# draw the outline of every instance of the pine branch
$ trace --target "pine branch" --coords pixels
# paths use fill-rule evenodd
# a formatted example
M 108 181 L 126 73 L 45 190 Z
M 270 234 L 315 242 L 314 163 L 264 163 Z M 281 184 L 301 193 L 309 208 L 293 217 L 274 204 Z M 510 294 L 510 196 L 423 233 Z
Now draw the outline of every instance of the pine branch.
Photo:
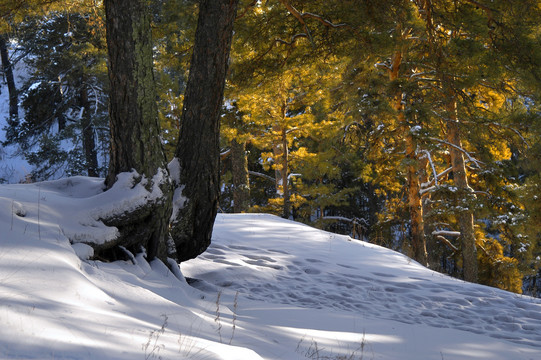
M 439 240 L 442 242 L 455 252 L 459 251 L 458 250 L 458 248 L 452 244 L 449 240 L 444 237 L 440 235 L 436 236 L 435 235 L 435 239 Z
M 284 0 L 279 0 L 286 8 L 289 12 L 292 15 L 296 18 L 303 27 L 305 31 L 307 36 L 312 44 L 314 44 L 314 42 L 309 29 L 303 17 L 289 2 L 290 1 Z
M 303 27 L 305 31 L 307 36 L 312 44 L 315 45 L 311 33 L 305 20 L 308 19 L 314 19 L 323 25 L 329 28 L 347 28 L 352 30 L 356 30 L 353 27 L 346 23 L 342 23 L 336 24 L 320 15 L 308 12 L 301 13 L 293 6 L 292 6 L 288 0 L 279 0 L 286 8 L 289 12 L 292 15 L 296 18 Z
M 460 151 L 465 155 L 467 156 L 468 160 L 474 163 L 478 168 L 482 168 L 480 164 L 484 163 L 478 160 L 477 160 L 471 156 L 469 152 L 466 151 L 466 150 L 459 146 L 451 143 L 447 141 L 436 138 L 431 137 L 430 139 L 436 141 L 454 148 Z
M 272 177 L 262 173 L 253 171 L 248 171 L 248 173 L 249 175 L 261 177 L 271 181 L 274 183 L 276 180 L 276 179 Z
M 236 19 L 234 20 L 236 21 L 242 18 L 247 14 L 249 10 L 255 6 L 257 4 L 258 0 L 253 0 L 252 2 L 245 7 L 241 14 L 237 15 Z
M 436 186 L 438 186 L 438 175 L 436 169 L 429 151 L 425 150 L 421 151 L 426 155 L 428 159 L 432 169 L 434 175 L 434 179 L 433 179 Z

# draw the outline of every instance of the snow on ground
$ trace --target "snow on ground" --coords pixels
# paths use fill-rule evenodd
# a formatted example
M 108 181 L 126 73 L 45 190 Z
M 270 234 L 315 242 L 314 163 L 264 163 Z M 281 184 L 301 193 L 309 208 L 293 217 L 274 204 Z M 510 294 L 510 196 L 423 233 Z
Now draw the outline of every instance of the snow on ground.
M 101 180 L 78 177 L 49 182 L 24 185 L 0 185 L 0 324 L 0 359 L 225 359 L 229 360 L 364 359 L 500 359 L 541 359 L 541 300 L 456 280 L 428 270 L 401 254 L 376 246 L 268 215 L 219 215 L 216 222 L 213 244 L 200 258 L 181 264 L 181 270 L 192 285 L 176 277 L 158 260 L 148 264 L 140 254 L 133 262 L 106 263 L 79 259 L 88 256 L 88 247 L 81 243 L 71 245 L 67 235 L 77 240 L 110 236 L 116 232 L 97 221 L 99 214 L 112 209 L 120 202 L 140 201 L 145 195 L 140 189 L 134 192 L 123 186 L 103 194 Z

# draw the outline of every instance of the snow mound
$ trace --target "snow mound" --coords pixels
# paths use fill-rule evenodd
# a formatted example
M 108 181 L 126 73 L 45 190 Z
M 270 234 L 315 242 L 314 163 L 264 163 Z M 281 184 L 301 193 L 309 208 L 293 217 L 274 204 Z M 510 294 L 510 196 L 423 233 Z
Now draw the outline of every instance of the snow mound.
M 88 223 L 95 211 L 112 199 L 129 204 L 152 196 L 141 190 L 134 198 L 133 187 L 123 186 L 110 193 L 103 191 L 103 179 L 76 178 L 26 185 L 0 185 L 0 323 L 0 359 L 221 359 L 225 360 L 376 359 L 453 359 L 530 360 L 541 359 L 541 301 L 478 285 L 465 283 L 428 270 L 404 256 L 386 249 L 268 215 L 221 215 L 217 217 L 212 245 L 204 255 L 183 264 L 174 274 L 159 260 L 149 264 L 140 253 L 130 261 L 110 263 L 88 260 L 92 255 L 87 245 L 69 242 L 68 229 L 97 238 L 107 235 L 110 228 Z M 188 275 L 189 286 L 181 274 Z

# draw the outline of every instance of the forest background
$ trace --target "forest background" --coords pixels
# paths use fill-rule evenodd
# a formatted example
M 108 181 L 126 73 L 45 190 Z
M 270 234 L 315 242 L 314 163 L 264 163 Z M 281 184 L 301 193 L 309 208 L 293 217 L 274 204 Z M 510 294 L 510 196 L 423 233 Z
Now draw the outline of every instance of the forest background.
M 539 297 L 541 282 L 541 204 L 540 200 L 541 132 L 539 107 L 541 90 L 541 1 L 401 0 L 288 1 L 284 0 L 240 1 L 235 24 L 221 126 L 221 212 L 267 212 L 398 250 L 431 268 L 468 280 Z M 39 181 L 77 175 L 106 177 L 108 164 L 109 132 L 107 60 L 104 10 L 100 1 L 5 1 L 1 3 L 0 43 L 2 73 L 10 95 L 10 111 L 4 147 L 15 146 L 33 167 L 26 181 Z M 178 136 L 198 11 L 197 0 L 151 0 L 155 78 L 162 138 L 169 159 L 173 157 Z M 25 68 L 25 81 L 17 83 L 12 69 Z M 10 169 L 2 168 L 5 183 Z

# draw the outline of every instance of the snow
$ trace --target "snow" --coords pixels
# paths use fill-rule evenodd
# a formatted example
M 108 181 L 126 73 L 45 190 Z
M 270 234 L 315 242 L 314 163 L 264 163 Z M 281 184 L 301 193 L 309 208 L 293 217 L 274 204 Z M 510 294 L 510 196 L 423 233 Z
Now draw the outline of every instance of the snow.
M 81 177 L 24 185 L 0 185 L 0 346 L 0 359 L 214 359 L 237 360 L 356 359 L 470 359 L 541 359 L 541 300 L 457 280 L 429 270 L 403 255 L 384 248 L 265 214 L 218 214 L 211 247 L 199 258 L 181 264 L 174 274 L 160 261 L 147 262 L 140 253 L 133 260 L 108 263 L 90 260 L 91 249 L 75 235 L 83 233 L 96 240 L 110 235 L 111 230 L 90 215 L 117 207 L 113 204 L 129 205 L 151 195 L 136 187 L 127 186 L 133 174 L 126 174 L 117 187 L 103 193 L 103 180 Z
M 172 213 L 170 219 L 172 222 L 177 220 L 177 216 L 179 211 L 184 208 L 187 201 L 187 197 L 183 196 L 184 185 L 180 185 L 180 176 L 181 168 L 180 164 L 179 159 L 175 157 L 168 165 L 168 170 L 172 180 L 173 184 L 175 184 L 175 189 L 173 194 L 172 205 Z
M 28 174 L 32 171 L 32 167 L 20 156 L 21 151 L 18 146 L 12 145 L 4 147 L 0 144 L 0 181 L 11 183 L 23 182 Z M 9 92 L 3 76 L 0 80 L 0 143 L 6 140 L 4 128 L 7 126 L 7 120 L 9 112 Z M 14 68 L 14 79 L 18 88 L 24 82 L 27 77 L 29 72 L 23 61 L 19 61 Z M 24 116 L 22 108 L 19 108 L 20 118 Z M 39 86 L 39 83 L 36 83 L 31 86 Z

